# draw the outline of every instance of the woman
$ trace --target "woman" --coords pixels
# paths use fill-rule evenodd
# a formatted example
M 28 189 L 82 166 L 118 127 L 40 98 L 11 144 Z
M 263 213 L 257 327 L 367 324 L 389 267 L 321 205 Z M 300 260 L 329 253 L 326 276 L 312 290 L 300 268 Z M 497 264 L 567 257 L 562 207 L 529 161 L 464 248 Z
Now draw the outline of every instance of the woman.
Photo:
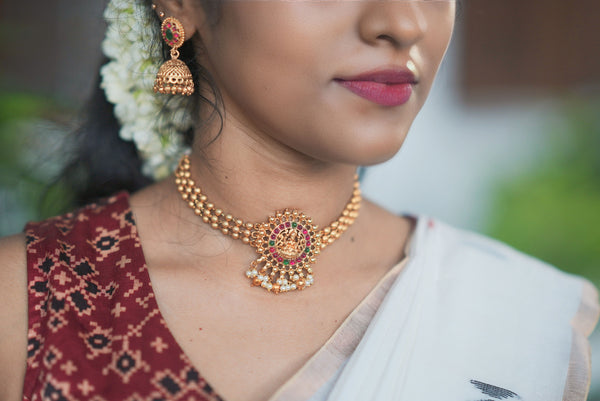
M 187 400 L 401 400 L 474 399 L 585 400 L 589 386 L 589 351 L 586 339 L 598 319 L 596 290 L 585 280 L 564 273 L 491 240 L 452 228 L 424 216 L 396 216 L 361 198 L 355 176 L 357 166 L 383 162 L 397 152 L 428 93 L 451 36 L 455 10 L 454 1 L 226 2 L 187 0 L 156 0 L 154 4 L 137 4 L 157 16 L 173 59 L 187 59 L 195 75 L 194 139 L 191 154 L 180 163 L 175 175 L 129 195 L 123 192 L 74 213 L 40 223 L 29 224 L 24 235 L 3 239 L 0 250 L 1 269 L 0 399 Z M 170 154 L 160 152 L 181 146 L 183 139 L 153 147 L 141 125 L 143 111 L 132 102 L 146 96 L 109 77 L 129 71 L 112 63 L 103 70 L 103 87 L 120 123 L 121 135 L 136 140 L 146 175 L 162 176 Z M 107 170 L 117 164 L 140 166 L 140 162 L 122 152 L 123 141 L 113 144 L 108 123 L 87 127 L 109 143 L 111 155 L 85 141 L 88 154 L 79 158 L 92 165 L 85 194 L 101 192 Z M 174 103 L 166 103 L 165 110 L 183 110 L 182 95 L 193 91 L 185 70 L 169 65 L 159 72 L 155 91 L 178 94 Z M 104 51 L 112 58 L 136 59 L 135 51 L 105 44 Z M 111 2 L 113 22 L 130 15 L 127 2 Z M 125 175 L 131 183 L 108 190 L 131 190 L 146 183 L 139 172 Z M 157 124 L 187 126 L 179 118 L 151 116 Z M 120 27 L 116 36 L 129 37 L 131 31 Z M 195 51 L 192 61 L 185 58 L 189 49 Z

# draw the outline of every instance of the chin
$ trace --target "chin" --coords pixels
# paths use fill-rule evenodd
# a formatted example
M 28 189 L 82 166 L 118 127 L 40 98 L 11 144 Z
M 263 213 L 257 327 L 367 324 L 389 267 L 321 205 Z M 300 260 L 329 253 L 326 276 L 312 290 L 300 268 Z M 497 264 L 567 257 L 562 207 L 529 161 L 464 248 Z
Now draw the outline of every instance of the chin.
M 362 137 L 357 140 L 355 145 L 348 154 L 353 156 L 355 160 L 355 164 L 363 166 L 370 166 L 386 162 L 397 154 L 401 148 L 408 134 L 408 129 L 404 129 L 399 132 L 395 132 L 390 136 L 389 131 L 384 135 L 374 135 L 366 138 Z
M 401 148 L 402 144 L 393 146 L 389 146 L 383 149 L 364 150 L 358 156 L 355 164 L 362 166 L 370 166 L 379 164 L 385 162 L 389 160 L 396 155 Z
M 405 140 L 406 134 L 399 137 L 389 138 L 389 136 L 375 140 L 367 140 L 363 137 L 355 141 L 349 143 L 349 145 L 336 149 L 335 153 L 324 152 L 313 156 L 321 161 L 354 165 L 359 166 L 370 166 L 382 163 L 390 159 L 397 154 Z

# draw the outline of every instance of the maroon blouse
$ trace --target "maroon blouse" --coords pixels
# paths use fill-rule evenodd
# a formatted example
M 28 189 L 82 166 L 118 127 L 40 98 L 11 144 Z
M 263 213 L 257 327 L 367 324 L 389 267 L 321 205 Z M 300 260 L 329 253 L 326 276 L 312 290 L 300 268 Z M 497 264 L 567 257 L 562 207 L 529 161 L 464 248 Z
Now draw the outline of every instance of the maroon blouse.
M 169 400 L 222 400 L 193 366 L 173 337 L 160 313 L 153 291 L 135 224 L 126 193 L 121 193 L 99 204 L 91 205 L 76 212 L 26 226 L 29 310 L 27 367 L 23 400 L 83 400 L 102 401 L 107 400 L 150 401 Z

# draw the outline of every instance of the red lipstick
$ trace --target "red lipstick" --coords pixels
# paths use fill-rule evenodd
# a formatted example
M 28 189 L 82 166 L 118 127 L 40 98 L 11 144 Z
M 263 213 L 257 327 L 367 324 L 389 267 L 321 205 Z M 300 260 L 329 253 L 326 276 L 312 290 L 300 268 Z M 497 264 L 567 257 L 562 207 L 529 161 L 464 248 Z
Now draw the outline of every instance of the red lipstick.
M 363 73 L 355 76 L 333 79 L 338 83 L 355 94 L 363 98 L 383 106 L 398 106 L 406 103 L 412 95 L 413 85 L 418 83 L 417 79 L 411 71 L 403 69 L 386 69 Z

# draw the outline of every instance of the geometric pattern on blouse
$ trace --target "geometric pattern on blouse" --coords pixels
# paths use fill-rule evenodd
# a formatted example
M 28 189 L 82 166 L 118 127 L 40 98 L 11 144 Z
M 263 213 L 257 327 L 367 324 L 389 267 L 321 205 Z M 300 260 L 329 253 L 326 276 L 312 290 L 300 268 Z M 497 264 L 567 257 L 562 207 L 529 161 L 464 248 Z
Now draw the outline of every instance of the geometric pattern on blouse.
M 37 223 L 29 223 L 26 227 L 29 320 L 28 327 L 28 355 L 24 389 L 24 400 L 84 401 L 99 401 L 222 400 L 192 365 L 170 332 L 156 302 L 136 227 L 130 207 L 128 193 L 120 193 L 99 203 L 90 205 L 75 212 Z

